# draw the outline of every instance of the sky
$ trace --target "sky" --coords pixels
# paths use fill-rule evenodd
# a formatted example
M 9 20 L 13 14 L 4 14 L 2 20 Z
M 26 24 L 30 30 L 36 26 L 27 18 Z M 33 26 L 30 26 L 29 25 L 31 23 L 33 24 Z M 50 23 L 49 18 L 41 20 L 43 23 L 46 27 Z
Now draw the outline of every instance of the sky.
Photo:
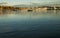
M 59 3 L 60 1 L 60 0 L 0 0 L 0 4 L 1 3 L 5 2 L 9 4 L 7 5 L 14 5 L 21 4 L 25 4 L 36 3 L 44 4 L 51 3 Z

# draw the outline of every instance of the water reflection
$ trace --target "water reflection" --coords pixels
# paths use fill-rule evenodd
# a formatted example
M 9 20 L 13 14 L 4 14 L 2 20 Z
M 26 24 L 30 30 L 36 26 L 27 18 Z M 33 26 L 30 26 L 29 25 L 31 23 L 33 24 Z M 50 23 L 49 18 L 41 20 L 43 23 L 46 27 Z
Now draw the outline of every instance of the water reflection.
M 31 11 L 33 12 L 30 12 L 26 11 L 28 12 L 24 11 L 3 11 L 1 12 L 0 10 L 0 15 L 4 15 L 7 14 L 5 15 L 10 14 L 33 14 L 37 15 L 42 14 L 58 14 L 60 11 L 60 10 L 47 10 L 49 11 L 45 10 L 47 11 L 41 11 L 39 12 L 40 11 L 36 12 Z
M 0 12 L 0 38 L 47 38 L 52 37 L 50 38 L 55 37 L 59 37 L 60 33 L 60 10 L 47 10 L 49 11 L 45 10 L 47 11 L 34 12 L 33 10 L 33 12 L 19 11 L 4 11 Z M 57 35 L 56 36 L 56 34 L 57 34 Z M 59 34 L 59 35 L 58 36 L 58 34 Z
M 7 10 L 9 11 L 4 11 L 0 12 L 0 17 L 3 17 L 1 16 L 6 17 L 4 16 L 9 17 L 10 17 L 10 16 L 14 18 L 15 17 L 13 16 L 18 17 L 16 16 L 21 17 L 25 16 L 31 18 L 29 17 L 33 18 L 36 17 L 34 18 L 39 18 L 45 15 L 45 16 L 49 16 L 47 15 L 51 16 L 51 14 L 53 18 L 53 15 L 57 16 L 55 15 L 59 16 L 60 14 L 60 10 L 48 10 L 42 11 L 38 12 L 40 11 L 36 12 L 30 12 L 26 11 L 28 12 L 24 11 L 11 11 Z

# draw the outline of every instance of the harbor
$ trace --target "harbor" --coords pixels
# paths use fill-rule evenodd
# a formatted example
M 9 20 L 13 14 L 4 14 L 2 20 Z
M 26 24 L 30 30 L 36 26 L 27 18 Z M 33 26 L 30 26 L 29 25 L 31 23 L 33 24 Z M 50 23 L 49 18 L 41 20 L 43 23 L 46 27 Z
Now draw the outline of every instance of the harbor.
M 0 38 L 60 38 L 60 0 L 0 0 Z

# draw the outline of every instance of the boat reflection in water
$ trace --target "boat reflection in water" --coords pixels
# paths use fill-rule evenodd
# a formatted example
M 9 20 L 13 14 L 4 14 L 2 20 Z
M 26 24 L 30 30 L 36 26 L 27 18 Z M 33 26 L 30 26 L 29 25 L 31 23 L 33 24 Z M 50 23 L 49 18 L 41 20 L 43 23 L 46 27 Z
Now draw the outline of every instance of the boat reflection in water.
M 47 11 L 48 10 L 44 11 L 34 12 L 28 11 L 30 12 L 20 11 L 0 11 L 0 38 L 56 38 L 60 37 L 60 10 L 49 10 Z

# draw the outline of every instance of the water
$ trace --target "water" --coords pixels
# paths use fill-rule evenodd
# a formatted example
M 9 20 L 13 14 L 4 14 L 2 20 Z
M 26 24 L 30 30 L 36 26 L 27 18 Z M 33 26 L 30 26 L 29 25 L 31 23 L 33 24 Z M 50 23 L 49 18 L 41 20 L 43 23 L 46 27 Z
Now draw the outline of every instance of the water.
M 48 11 L 34 12 L 28 12 L 14 11 L 4 11 L 1 13 L 0 14 L 0 38 L 59 38 L 60 36 L 60 10 L 50 10 Z

